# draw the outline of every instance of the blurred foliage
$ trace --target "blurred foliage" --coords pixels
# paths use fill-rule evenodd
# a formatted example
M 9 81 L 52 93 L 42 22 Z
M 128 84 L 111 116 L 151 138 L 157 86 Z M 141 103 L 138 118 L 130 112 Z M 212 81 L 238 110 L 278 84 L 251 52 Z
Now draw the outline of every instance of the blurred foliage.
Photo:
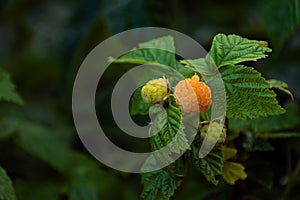
M 140 178 L 132 174 L 123 174 L 106 168 L 89 155 L 81 144 L 73 124 L 71 110 L 71 95 L 73 82 L 78 68 L 86 55 L 100 42 L 112 35 L 131 28 L 147 26 L 158 26 L 178 30 L 194 38 L 208 50 L 214 35 L 218 33 L 234 33 L 252 39 L 268 41 L 273 50 L 268 58 L 253 64 L 269 79 L 278 79 L 287 83 L 295 98 L 293 103 L 288 102 L 289 96 L 279 90 L 275 90 L 278 95 L 280 104 L 286 106 L 288 113 L 273 118 L 252 120 L 240 125 L 230 120 L 227 128 L 232 129 L 230 137 L 235 138 L 235 146 L 239 151 L 239 161 L 244 163 L 249 177 L 243 182 L 238 181 L 234 187 L 221 181 L 217 187 L 204 181 L 202 176 L 191 168 L 173 199 L 279 199 L 299 199 L 300 175 L 300 140 L 287 135 L 300 133 L 299 118 L 299 103 L 300 93 L 299 82 L 300 66 L 299 57 L 300 51 L 299 0 L 248 1 L 228 0 L 197 1 L 113 0 L 90 1 L 50 0 L 37 1 L 33 0 L 3 0 L 0 5 L 0 147 L 0 199 L 76 199 L 138 199 L 138 195 L 141 191 Z M 105 90 L 97 95 L 97 105 L 109 102 L 109 92 L 114 83 L 111 79 Z M 117 142 L 122 142 L 122 138 L 114 127 L 113 121 L 102 122 L 109 129 Z M 265 140 L 269 133 L 284 134 L 285 139 L 279 139 Z M 104 118 L 110 119 L 111 113 L 98 105 L 98 110 Z M 112 69 L 109 76 L 116 75 Z M 141 145 L 140 141 L 135 141 L 137 146 Z M 138 120 L 145 121 L 144 117 Z M 268 149 L 274 151 L 261 151 Z

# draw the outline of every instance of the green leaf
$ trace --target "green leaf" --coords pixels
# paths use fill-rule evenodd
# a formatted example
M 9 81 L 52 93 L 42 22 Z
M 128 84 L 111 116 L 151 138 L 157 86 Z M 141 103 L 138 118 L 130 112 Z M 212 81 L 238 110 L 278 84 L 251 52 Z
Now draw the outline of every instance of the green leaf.
M 141 88 L 138 88 L 134 93 L 130 101 L 130 114 L 133 115 L 138 115 L 136 114 L 144 115 L 148 114 L 148 112 L 150 105 L 144 102 L 141 95 Z
M 103 199 L 127 199 L 126 196 L 131 197 L 128 199 L 135 199 L 131 194 L 129 188 L 122 182 L 113 174 L 106 171 L 102 169 L 97 161 L 93 158 L 89 156 L 82 153 L 72 152 L 72 154 L 70 157 L 72 164 L 68 169 L 63 175 L 67 178 L 63 186 L 63 194 L 68 194 L 68 199 L 77 200 Z M 118 189 L 119 192 L 112 192 L 110 191 Z
M 71 161 L 71 157 L 72 153 L 68 147 L 68 144 L 56 135 L 51 132 L 51 129 L 47 129 L 41 125 L 30 122 L 23 121 L 19 123 L 18 134 L 16 138 L 16 142 L 19 146 L 32 155 L 37 157 L 50 165 L 55 169 L 63 173 L 69 170 L 72 165 Z
M 159 154 L 155 154 L 156 158 L 164 162 L 170 159 L 169 156 L 171 153 L 175 153 L 179 154 L 180 152 L 184 151 L 189 148 L 189 145 L 186 136 L 184 132 L 184 126 L 182 122 L 182 119 L 180 107 L 176 105 L 170 101 L 169 105 L 166 109 L 166 113 L 163 111 L 157 115 L 151 126 L 150 131 L 153 134 L 159 130 L 160 131 L 151 138 L 151 146 L 152 150 L 158 150 L 164 147 L 169 144 L 169 148 L 164 152 Z
M 222 67 L 222 66 L 235 64 L 246 61 L 255 61 L 259 59 L 264 58 L 267 56 L 264 52 L 271 52 L 271 49 L 267 47 L 268 43 L 264 41 L 250 40 L 233 34 L 229 35 L 219 34 L 214 37 L 211 49 L 209 54 L 215 62 L 216 67 Z
M 261 0 L 261 14 L 267 31 L 275 48 L 280 49 L 289 35 L 293 32 L 295 28 L 300 26 L 300 11 L 299 0 L 275 0 L 271 1 L 267 0 Z
M 270 84 L 263 78 L 259 72 L 249 67 L 245 67 L 241 65 L 230 65 L 219 68 L 225 86 L 227 98 L 227 115 L 229 118 L 242 119 L 246 119 L 257 118 L 262 116 L 275 115 L 283 113 L 285 111 L 278 104 L 276 99 L 276 95 L 270 88 Z M 212 79 L 218 73 L 208 57 L 203 58 L 192 60 L 184 60 L 180 63 L 187 65 L 185 66 L 192 69 L 196 72 L 199 72 L 207 78 L 208 84 L 216 82 L 217 79 Z M 215 93 L 216 89 L 211 92 Z M 222 110 L 220 106 L 223 105 L 217 105 Z M 217 89 L 220 87 L 216 87 Z
M 1 167 L 0 168 L 0 199 L 7 200 L 14 200 L 16 199 L 15 192 L 11 179 L 9 178 L 5 170 Z
M 299 110 L 298 104 L 294 102 L 290 102 L 284 106 L 287 111 L 286 113 L 279 115 L 274 116 L 270 116 L 266 119 L 267 118 L 261 118 L 249 120 L 240 120 L 230 119 L 228 122 L 230 132 L 238 132 L 251 130 L 259 133 L 259 135 L 265 132 L 272 133 L 274 133 L 278 131 L 287 130 L 291 130 L 293 129 L 300 123 Z
M 293 94 L 287 89 L 288 87 L 287 83 L 285 83 L 285 82 L 273 79 L 268 80 L 266 81 L 270 84 L 270 88 L 273 88 L 278 89 L 284 92 L 290 96 L 293 101 L 294 99 Z
M 177 72 L 186 78 L 188 78 L 192 77 L 195 73 L 193 69 L 192 68 L 188 68 L 184 65 L 183 65 L 179 62 L 178 62 L 175 68 Z
M 205 58 L 201 58 L 190 60 L 181 60 L 180 63 L 185 65 L 184 67 L 194 71 L 194 72 L 199 73 L 202 75 L 207 76 L 213 76 L 217 74 L 217 67 L 216 67 L 214 62 L 208 54 Z
M 5 101 L 12 102 L 21 105 L 23 104 L 23 102 L 21 98 L 16 91 L 15 88 L 14 84 L 11 81 L 9 74 L 4 71 L 5 70 L 0 69 L 0 101 L 4 100 Z
M 134 49 L 117 59 L 109 58 L 109 60 L 114 62 L 115 63 L 123 63 L 144 64 L 152 64 L 161 66 L 161 65 L 174 67 L 178 64 L 175 58 L 175 50 L 174 41 L 173 37 L 169 36 L 165 36 L 163 37 L 158 38 L 148 41 L 149 42 L 140 43 L 138 49 Z
M 19 126 L 19 121 L 14 118 L 6 117 L 5 118 L 1 118 L 0 121 L 0 128 L 1 126 L 0 133 L 0 139 L 6 139 L 12 136 L 15 131 L 16 131 Z
M 285 111 L 278 103 L 275 92 L 269 89 L 269 85 L 259 72 L 250 67 L 245 67 L 240 65 L 236 66 L 232 65 L 228 65 L 220 68 L 220 72 L 225 85 L 227 100 L 227 117 L 235 119 L 249 119 L 261 117 L 265 117 L 271 115 L 276 115 L 284 113 Z
M 108 173 L 101 169 L 99 165 L 96 161 L 89 157 L 83 154 L 73 152 L 72 156 L 72 161 L 73 165 L 72 166 L 65 175 L 67 175 L 68 179 L 66 191 L 69 195 L 70 199 L 78 200 L 81 199 L 85 200 L 86 199 L 99 199 L 98 196 L 108 196 L 113 199 L 119 199 L 123 192 L 115 193 L 108 192 L 115 188 L 120 187 L 121 183 L 115 175 Z
M 215 149 L 208 154 L 208 155 L 203 158 L 199 158 L 199 159 L 195 156 L 198 156 L 198 150 L 194 151 L 194 158 L 196 158 L 196 166 L 203 174 L 206 177 L 207 181 L 211 182 L 215 185 L 217 185 L 219 181 L 218 181 L 216 176 L 221 175 L 223 170 L 223 162 L 224 158 L 223 157 L 223 153 L 221 148 L 217 148 L 219 149 Z
M 170 174 L 166 171 L 165 171 L 161 169 L 159 170 L 142 174 L 141 182 L 144 186 L 141 196 L 142 199 L 149 200 L 166 200 L 170 199 L 170 197 L 174 195 L 174 192 L 178 187 L 181 183 L 181 181 L 177 181 L 176 176 Z

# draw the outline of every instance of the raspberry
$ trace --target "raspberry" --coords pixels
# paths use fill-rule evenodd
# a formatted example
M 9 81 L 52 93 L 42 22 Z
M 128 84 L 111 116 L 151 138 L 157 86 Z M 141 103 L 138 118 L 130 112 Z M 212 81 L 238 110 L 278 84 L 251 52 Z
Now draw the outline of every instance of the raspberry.
M 155 79 L 150 81 L 143 86 L 141 92 L 142 97 L 145 102 L 149 104 L 154 104 L 161 103 L 167 99 L 168 97 L 168 80 L 165 78 L 158 78 L 160 79 Z
M 208 137 L 209 140 L 210 140 L 211 142 L 215 141 L 215 139 L 217 139 L 218 138 L 218 140 L 217 140 L 218 143 L 224 143 L 226 139 L 226 129 L 224 127 L 220 127 L 221 125 L 215 122 L 213 122 L 214 123 L 208 124 L 208 125 L 205 125 L 200 129 L 200 132 L 201 132 L 201 139 L 204 139 L 205 137 Z M 220 135 L 219 135 L 219 132 L 221 129 L 220 128 L 222 128 L 222 132 L 220 133 Z M 219 135 L 219 138 L 218 138 L 218 135 Z
M 203 82 L 199 81 L 199 77 L 195 74 L 192 78 L 188 78 L 179 82 L 176 86 L 174 92 L 174 96 L 176 100 L 176 101 L 182 108 L 185 112 L 190 113 L 204 112 L 208 109 L 211 104 L 211 92 L 209 87 Z

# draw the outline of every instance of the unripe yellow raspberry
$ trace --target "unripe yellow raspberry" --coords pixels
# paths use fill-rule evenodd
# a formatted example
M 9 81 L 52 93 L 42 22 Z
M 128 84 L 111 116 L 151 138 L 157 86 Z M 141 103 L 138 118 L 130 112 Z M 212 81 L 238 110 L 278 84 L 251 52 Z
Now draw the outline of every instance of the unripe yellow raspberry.
M 149 104 L 156 104 L 161 103 L 167 99 L 168 97 L 168 80 L 165 78 L 158 78 L 160 79 L 155 79 L 150 81 L 143 86 L 141 92 L 142 97 L 145 102 Z
M 214 122 L 210 123 L 212 124 L 204 125 L 200 130 L 201 134 L 201 138 L 203 139 L 207 137 L 211 142 L 214 142 L 217 138 L 217 142 L 220 143 L 224 143 L 226 139 L 226 128 L 222 126 L 218 123 Z M 221 130 L 221 134 L 220 132 Z
M 188 78 L 179 82 L 176 86 L 174 92 L 174 96 L 176 100 L 176 101 L 182 108 L 184 112 L 191 113 L 204 112 L 208 109 L 211 104 L 211 91 L 209 87 L 203 82 L 200 81 L 198 75 L 194 75 L 192 78 Z

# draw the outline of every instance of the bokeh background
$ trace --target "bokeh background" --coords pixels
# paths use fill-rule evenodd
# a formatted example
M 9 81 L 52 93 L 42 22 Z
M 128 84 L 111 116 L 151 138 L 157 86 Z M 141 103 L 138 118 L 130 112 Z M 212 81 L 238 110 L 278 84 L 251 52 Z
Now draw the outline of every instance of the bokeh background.
M 219 33 L 233 33 L 252 39 L 267 40 L 273 51 L 267 59 L 250 64 L 260 71 L 265 77 L 278 79 L 287 82 L 295 98 L 292 109 L 294 113 L 287 122 L 299 119 L 300 78 L 300 4 L 299 0 L 265 0 L 245 1 L 235 0 L 187 1 L 171 0 L 162 1 L 156 0 L 14 0 L 1 0 L 0 5 L 0 67 L 8 72 L 24 102 L 23 106 L 1 102 L 0 107 L 0 163 L 12 180 L 18 199 L 24 200 L 47 199 L 51 200 L 58 199 L 86 200 L 101 199 L 137 199 L 142 189 L 139 175 L 121 173 L 104 166 L 90 156 L 80 142 L 73 124 L 71 108 L 71 97 L 73 82 L 80 64 L 88 53 L 99 43 L 112 35 L 129 29 L 148 26 L 165 27 L 179 31 L 193 38 L 209 50 L 213 36 Z M 296 190 L 300 185 L 299 165 L 298 161 L 300 153 L 299 138 L 271 140 L 275 151 L 252 152 L 257 157 L 251 157 L 255 176 L 231 187 L 222 181 L 218 187 L 209 184 L 201 174 L 191 169 L 180 188 L 175 194 L 174 199 L 278 199 L 283 195 L 288 199 L 300 199 L 300 192 Z M 110 116 L 108 100 L 115 76 L 123 71 L 114 68 L 106 78 L 106 90 L 99 92 L 96 97 L 98 116 Z M 111 120 L 101 121 L 111 133 L 116 143 L 123 143 L 122 137 Z M 290 104 L 288 95 L 276 90 L 281 105 Z M 299 123 L 290 131 L 299 132 Z M 144 146 L 138 139 L 133 145 Z M 284 120 L 276 123 L 287 123 Z

